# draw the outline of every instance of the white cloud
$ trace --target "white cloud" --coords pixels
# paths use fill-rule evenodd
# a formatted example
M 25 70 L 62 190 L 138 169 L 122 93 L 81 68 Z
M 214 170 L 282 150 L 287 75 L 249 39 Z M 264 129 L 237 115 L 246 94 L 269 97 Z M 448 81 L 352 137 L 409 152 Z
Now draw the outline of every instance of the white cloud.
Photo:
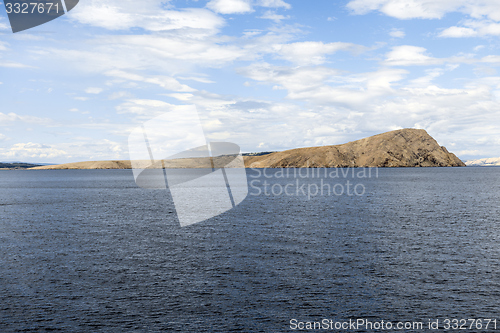
M 401 19 L 421 18 L 432 19 L 438 19 L 443 17 L 445 13 L 458 10 L 464 5 L 465 0 L 436 0 L 432 1 L 424 0 L 351 0 L 346 6 L 356 14 L 365 14 L 371 11 L 379 11 L 387 15 Z
M 203 83 L 215 83 L 215 81 L 208 79 L 206 75 L 202 75 L 198 76 L 193 76 L 183 77 L 179 77 L 179 79 L 186 80 L 190 80 Z
M 276 34 L 260 36 L 249 40 L 244 43 L 234 45 L 228 42 L 228 38 L 220 37 L 209 37 L 186 33 L 178 34 L 126 35 L 114 35 L 98 37 L 86 43 L 79 42 L 70 49 L 51 49 L 39 57 L 56 57 L 73 66 L 79 71 L 89 71 L 95 73 L 100 73 L 112 70 L 134 71 L 141 70 L 151 71 L 161 74 L 196 72 L 198 67 L 219 67 L 236 60 L 244 59 L 249 60 L 259 56 L 260 52 L 269 50 L 269 43 L 282 42 L 287 39 Z
M 8 148 L 0 148 L 0 159 L 11 160 L 16 160 L 36 162 L 56 162 L 65 163 L 69 161 L 103 160 L 112 159 L 126 159 L 128 156 L 125 142 L 118 142 L 107 139 L 102 139 L 98 140 L 82 137 L 76 137 L 74 142 L 63 142 L 50 145 L 30 142 L 24 143 L 17 143 Z
M 119 99 L 124 98 L 129 98 L 133 96 L 128 92 L 124 91 L 117 91 L 108 96 L 108 99 L 111 100 Z
M 426 75 L 410 81 L 410 86 L 417 87 L 427 87 L 431 85 L 432 81 L 445 73 L 444 69 L 440 68 L 436 68 L 432 69 L 426 70 Z
M 5 30 L 10 29 L 10 27 L 7 23 L 3 22 L 4 18 L 0 18 L 0 30 Z
M 0 149 L 0 156 L 4 159 L 14 159 L 18 160 L 37 159 L 48 159 L 61 157 L 67 155 L 67 152 L 53 147 L 48 145 L 37 143 L 27 142 L 29 143 L 17 143 L 13 145 L 8 149 Z
M 157 100 L 141 99 L 131 99 L 117 106 L 116 109 L 118 114 L 128 114 L 133 116 L 138 119 L 150 119 L 163 113 L 170 110 L 173 105 L 165 102 Z
M 291 18 L 288 16 L 280 15 L 275 12 L 271 11 L 266 11 L 263 15 L 258 18 L 267 19 L 269 19 L 274 21 L 278 23 L 282 20 Z
M 0 41 L 0 51 L 4 51 L 8 50 L 8 46 L 10 44 L 4 41 Z
M 427 50 L 422 47 L 413 46 L 409 45 L 399 46 L 393 47 L 391 51 L 386 55 L 385 64 L 391 66 L 399 66 L 422 65 L 431 65 L 443 63 L 445 61 L 442 59 L 434 58 L 426 55 L 425 53 Z
M 171 77 L 163 76 L 150 76 L 148 77 L 126 72 L 124 71 L 115 70 L 104 73 L 108 76 L 133 81 L 138 81 L 158 85 L 164 89 L 182 92 L 187 92 L 194 91 L 196 90 L 188 86 L 180 83 L 175 79 Z
M 499 64 L 500 62 L 500 56 L 498 55 L 489 55 L 489 56 L 482 57 L 480 61 L 483 63 L 490 63 Z
M 85 88 L 85 92 L 89 94 L 100 94 L 103 90 L 102 88 L 94 87 L 90 87 L 86 89 Z
M 446 29 L 442 31 L 439 35 L 441 37 L 462 38 L 467 37 L 477 37 L 496 36 L 500 36 L 500 23 L 493 22 L 489 20 L 484 20 L 480 21 L 476 20 L 468 20 L 464 22 L 462 27 L 457 26 L 453 26 Z
M 442 37 L 460 38 L 467 37 L 499 36 L 500 34 L 500 15 L 500 7 L 497 0 L 436 0 L 432 1 L 426 0 L 352 0 L 346 5 L 354 14 L 365 14 L 372 11 L 379 11 L 386 15 L 400 19 L 412 19 L 416 18 L 425 19 L 442 19 L 446 13 L 458 12 L 467 15 L 473 19 L 464 21 L 463 26 L 452 26 L 441 31 L 438 35 Z
M 0 59 L 0 67 L 15 68 L 33 68 L 32 66 L 26 65 L 21 63 L 8 61 L 1 61 Z
M 77 108 L 72 108 L 68 110 L 71 112 L 80 113 L 84 115 L 86 114 L 90 114 L 90 112 L 86 111 L 81 111 Z
M 250 13 L 254 11 L 253 6 L 258 6 L 272 8 L 278 8 L 291 9 L 291 5 L 282 0 L 258 0 L 254 1 L 250 0 L 212 0 L 208 2 L 207 7 L 208 8 L 218 13 L 223 14 L 243 14 Z
M 467 0 L 436 0 L 432 1 L 426 0 L 351 0 L 346 6 L 356 14 L 365 14 L 371 11 L 379 11 L 387 15 L 400 19 L 422 18 L 427 19 L 441 19 L 446 13 L 455 12 L 460 12 L 469 15 L 474 18 L 481 18 L 486 17 L 493 20 L 500 21 L 500 8 L 496 0 L 477 0 L 473 1 Z
M 208 8 L 218 13 L 225 14 L 241 14 L 253 12 L 253 9 L 250 0 L 212 0 L 207 3 L 207 8 Z
M 254 80 L 272 84 L 277 84 L 288 91 L 287 98 L 306 101 L 317 104 L 332 105 L 350 105 L 354 107 L 364 103 L 368 100 L 394 93 L 391 83 L 399 81 L 408 73 L 404 70 L 396 69 L 382 69 L 376 72 L 358 74 L 343 76 L 340 72 L 330 68 L 322 67 L 278 67 L 264 63 L 262 64 L 255 64 L 245 68 L 240 69 L 240 73 Z
M 282 0 L 258 0 L 257 3 L 258 6 L 268 7 L 277 8 L 281 7 L 287 9 L 291 9 L 292 7 L 291 5 Z
M 302 65 L 318 65 L 324 63 L 326 60 L 326 55 L 330 55 L 340 51 L 362 52 L 368 48 L 362 46 L 350 43 L 338 42 L 331 43 L 315 42 L 301 42 L 278 45 L 275 46 L 277 53 L 283 58 L 291 62 Z
M 392 29 L 390 33 L 388 34 L 392 37 L 397 38 L 401 38 L 405 37 L 405 32 L 403 30 L 399 29 Z
M 111 30 L 118 30 L 129 29 L 133 27 L 138 27 L 152 31 L 160 31 L 184 29 L 191 29 L 206 30 L 212 34 L 220 28 L 224 23 L 223 19 L 219 17 L 209 10 L 201 8 L 191 8 L 179 10 L 170 10 L 162 8 L 162 1 L 158 0 L 143 0 L 138 2 L 133 0 L 109 0 L 105 2 L 97 0 L 89 0 L 80 3 L 78 9 L 69 13 L 70 17 L 84 24 L 105 28 Z
M 477 33 L 474 29 L 462 27 L 453 26 L 442 31 L 439 35 L 441 37 L 450 37 L 454 38 L 471 37 L 476 37 Z
M 260 63 L 258 64 L 253 64 L 247 67 L 238 69 L 239 73 L 254 80 L 271 84 L 276 84 L 292 92 L 296 92 L 304 90 L 312 90 L 321 86 L 326 80 L 332 78 L 340 72 L 330 68 L 320 66 L 316 67 L 296 67 L 276 66 L 266 63 Z
M 9 123 L 18 121 L 20 122 L 36 124 L 43 125 L 52 125 L 54 124 L 52 119 L 48 118 L 42 118 L 34 116 L 26 115 L 19 115 L 15 113 L 11 112 L 7 114 L 3 113 L 0 112 L 0 126 L 7 126 L 8 124 Z

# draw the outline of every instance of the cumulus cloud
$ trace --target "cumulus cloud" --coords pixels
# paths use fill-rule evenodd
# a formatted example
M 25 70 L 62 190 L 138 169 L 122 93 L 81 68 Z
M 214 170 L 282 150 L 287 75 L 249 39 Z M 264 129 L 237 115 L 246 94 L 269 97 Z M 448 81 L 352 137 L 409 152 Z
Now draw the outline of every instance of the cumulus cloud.
M 6 148 L 0 149 L 0 155 L 3 159 L 28 160 L 38 159 L 43 160 L 61 157 L 67 155 L 67 152 L 53 147 L 49 145 L 37 143 L 27 142 L 29 143 L 17 143 L 13 145 L 7 149 Z
M 493 22 L 489 20 L 477 21 L 479 20 L 468 20 L 463 23 L 463 26 L 453 26 L 443 30 L 439 35 L 439 37 L 459 38 L 474 37 L 500 36 L 500 23 Z

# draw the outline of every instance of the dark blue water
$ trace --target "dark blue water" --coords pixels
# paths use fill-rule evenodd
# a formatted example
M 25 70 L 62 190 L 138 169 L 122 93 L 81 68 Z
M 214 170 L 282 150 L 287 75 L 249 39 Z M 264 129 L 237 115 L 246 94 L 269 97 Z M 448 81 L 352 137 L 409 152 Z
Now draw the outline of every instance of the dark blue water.
M 130 170 L 0 171 L 0 332 L 289 332 L 292 318 L 303 322 L 327 319 L 338 321 L 361 318 L 374 321 L 421 321 L 427 325 L 428 320 L 474 318 L 497 319 L 500 328 L 500 168 L 414 168 L 408 169 L 380 169 L 378 177 L 351 180 L 364 186 L 364 195 L 319 195 L 308 198 L 303 195 L 250 195 L 236 208 L 204 222 L 183 228 L 179 227 L 174 206 L 167 192 L 137 188 Z M 271 178 L 268 182 L 285 186 L 290 178 Z M 317 183 L 319 179 L 301 178 L 302 183 Z M 342 179 L 327 179 L 332 184 L 346 182 Z M 474 328 L 467 332 L 494 331 Z

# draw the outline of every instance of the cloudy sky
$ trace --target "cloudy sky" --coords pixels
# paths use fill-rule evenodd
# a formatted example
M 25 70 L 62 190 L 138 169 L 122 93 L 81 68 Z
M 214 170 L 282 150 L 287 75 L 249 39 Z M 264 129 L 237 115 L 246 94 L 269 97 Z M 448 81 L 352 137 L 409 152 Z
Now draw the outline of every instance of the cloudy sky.
M 161 1 L 157 0 L 80 0 L 80 4 L 67 15 L 38 27 L 13 34 L 2 4 L 0 17 L 0 161 L 63 162 L 128 158 L 127 138 L 131 130 L 145 121 L 163 113 L 173 105 L 196 105 L 206 133 L 211 140 L 226 140 L 239 144 L 244 152 L 279 150 L 298 147 L 339 144 L 398 128 L 423 128 L 462 160 L 500 156 L 500 4 L 497 0 L 210 0 Z

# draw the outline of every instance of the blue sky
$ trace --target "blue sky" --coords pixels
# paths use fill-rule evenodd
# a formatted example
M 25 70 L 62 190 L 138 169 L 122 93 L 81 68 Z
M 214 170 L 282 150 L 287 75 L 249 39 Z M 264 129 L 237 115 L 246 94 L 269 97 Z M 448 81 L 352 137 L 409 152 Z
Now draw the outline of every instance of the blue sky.
M 208 139 L 225 140 L 239 144 L 244 152 L 280 150 L 298 147 L 339 144 L 398 128 L 424 128 L 439 142 L 464 160 L 500 156 L 500 49 L 500 4 L 493 0 L 359 0 L 331 1 L 241 0 L 181 1 L 81 0 L 78 6 L 66 15 L 49 23 L 15 34 L 11 32 L 3 5 L 0 16 L 0 161 L 51 162 L 55 163 L 128 158 L 127 137 L 133 128 L 177 105 L 196 105 Z

